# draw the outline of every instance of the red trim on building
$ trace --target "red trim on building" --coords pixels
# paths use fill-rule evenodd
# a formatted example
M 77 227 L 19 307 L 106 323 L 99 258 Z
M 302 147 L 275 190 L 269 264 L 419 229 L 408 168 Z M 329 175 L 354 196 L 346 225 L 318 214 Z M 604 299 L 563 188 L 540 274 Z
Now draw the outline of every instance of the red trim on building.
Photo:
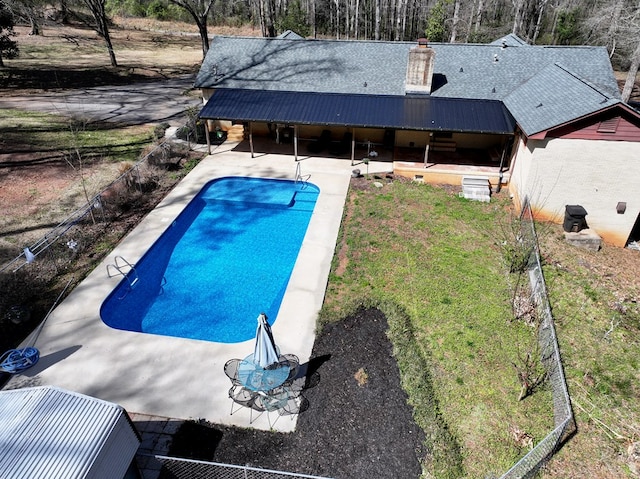
M 554 128 L 531 135 L 528 139 L 543 139 L 554 138 L 600 140 L 617 141 L 640 142 L 640 113 L 621 103 L 595 113 Z

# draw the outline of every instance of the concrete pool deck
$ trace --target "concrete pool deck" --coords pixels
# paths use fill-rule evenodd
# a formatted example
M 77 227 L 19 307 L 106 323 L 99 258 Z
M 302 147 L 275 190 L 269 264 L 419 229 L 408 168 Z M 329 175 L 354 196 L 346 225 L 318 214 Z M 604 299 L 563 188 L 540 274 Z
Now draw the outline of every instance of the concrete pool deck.
M 244 176 L 295 179 L 297 173 L 320 188 L 320 194 L 273 328 L 274 337 L 282 353 L 295 353 L 303 364 L 309 360 L 314 342 L 316 320 L 323 301 L 353 166 L 349 160 L 311 157 L 301 159 L 296 163 L 291 155 L 257 154 L 253 159 L 249 153 L 233 151 L 234 144 L 225 143 L 204 159 L 167 196 L 68 296 L 51 314 L 37 336 L 35 344 L 42 356 L 36 365 L 11 379 L 3 389 L 10 389 L 42 385 L 52 385 L 120 404 L 129 412 L 175 419 L 204 419 L 212 423 L 286 432 L 295 430 L 295 418 L 271 416 L 271 428 L 267 414 L 262 414 L 249 425 L 250 409 L 242 408 L 230 416 L 231 401 L 227 395 L 231 385 L 223 370 L 225 362 L 232 358 L 243 358 L 253 352 L 254 339 L 234 344 L 215 343 L 111 329 L 100 320 L 99 312 L 102 302 L 122 278 L 108 276 L 107 267 L 118 255 L 134 265 L 206 182 L 214 178 L 226 176 Z M 370 174 L 391 172 L 391 162 L 372 162 L 367 166 Z

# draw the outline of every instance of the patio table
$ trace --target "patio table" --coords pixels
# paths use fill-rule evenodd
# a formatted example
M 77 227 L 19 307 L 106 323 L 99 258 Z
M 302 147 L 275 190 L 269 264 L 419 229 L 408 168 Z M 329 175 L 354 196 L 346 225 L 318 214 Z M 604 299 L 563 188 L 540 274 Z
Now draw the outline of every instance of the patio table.
M 282 385 L 288 379 L 291 369 L 289 362 L 277 363 L 267 368 L 263 368 L 258 364 L 253 361 L 253 354 L 243 359 L 238 366 L 238 381 L 246 388 L 258 392 L 269 391 Z

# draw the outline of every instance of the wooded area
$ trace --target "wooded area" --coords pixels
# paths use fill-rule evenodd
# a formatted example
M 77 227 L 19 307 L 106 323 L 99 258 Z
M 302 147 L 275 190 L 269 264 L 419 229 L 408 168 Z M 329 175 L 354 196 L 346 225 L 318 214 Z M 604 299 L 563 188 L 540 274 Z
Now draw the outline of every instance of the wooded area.
M 226 0 L 58 0 L 54 6 L 46 0 L 0 0 L 0 4 L 9 8 L 16 20 L 30 24 L 32 33 L 38 35 L 46 10 L 53 7 L 59 14 L 56 18 L 69 21 L 69 11 L 86 12 L 86 17 L 74 15 L 87 21 L 106 42 L 112 66 L 118 65 L 109 42 L 108 18 L 115 16 L 152 17 L 161 20 L 180 20 L 197 24 L 205 56 L 209 46 L 207 25 L 258 25 L 263 36 L 275 36 L 289 29 L 304 37 L 358 40 L 411 41 L 424 36 L 432 42 L 490 42 L 508 33 L 514 33 L 530 44 L 561 45 L 603 45 L 608 48 L 614 68 L 631 72 L 622 98 L 628 98 L 640 64 L 640 0 L 238 0 L 233 2 Z M 0 36 L 10 37 L 9 33 L 0 29 Z M 4 50 L 0 41 L 0 59 Z

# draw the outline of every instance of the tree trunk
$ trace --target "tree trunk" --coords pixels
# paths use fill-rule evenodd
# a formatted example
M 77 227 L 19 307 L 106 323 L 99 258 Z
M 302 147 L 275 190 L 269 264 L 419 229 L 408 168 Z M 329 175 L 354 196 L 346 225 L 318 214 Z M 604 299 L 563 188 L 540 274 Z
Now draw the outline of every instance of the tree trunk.
M 374 37 L 375 35 L 375 40 L 380 40 L 380 20 L 381 22 L 380 15 L 380 1 L 382 0 L 375 0 L 375 32 Z
M 450 43 L 455 43 L 457 34 L 457 29 L 459 20 L 460 0 L 455 1 L 453 17 L 452 28 L 450 39 Z
M 106 44 L 110 60 L 111 67 L 118 67 L 115 54 L 110 36 L 106 14 L 104 14 L 104 4 L 102 4 L 102 13 L 100 18 L 96 17 L 96 21 L 99 22 L 100 35 L 102 36 Z
M 539 6 L 539 10 L 536 23 L 534 32 L 531 43 L 536 45 L 536 41 L 538 36 L 540 32 L 542 20 L 544 12 L 545 7 L 548 1 L 549 0 L 541 0 Z
M 355 35 L 355 39 L 359 39 L 359 25 L 360 5 L 360 0 L 356 0 L 355 5 L 355 13 L 354 17 L 355 23 L 354 27 Z
M 29 35 L 40 35 L 41 33 L 40 24 L 38 20 L 36 11 L 32 8 L 29 8 L 28 16 L 30 24 L 30 31 Z
M 206 57 L 209 47 L 208 31 L 206 18 L 200 20 L 196 22 L 197 24 L 201 40 L 203 55 L 203 59 Z
M 70 24 L 69 23 L 68 0 L 60 0 L 60 22 L 64 25 Z
M 622 99 L 624 102 L 628 102 L 631 96 L 632 91 L 635 84 L 636 77 L 640 66 L 640 42 L 639 42 L 633 54 L 631 63 L 629 71 L 626 78 L 622 93 Z
M 523 4 L 524 0 L 512 0 L 514 8 L 514 20 L 512 28 L 512 34 L 518 35 L 521 26 L 522 16 L 522 12 Z
M 109 32 L 107 16 L 105 10 L 105 0 L 84 0 L 85 5 L 90 9 L 96 25 L 95 28 L 97 32 L 105 41 L 110 59 L 110 63 L 112 67 L 118 67 L 115 54 Z
M 485 1 L 486 0 L 478 0 L 478 7 L 475 18 L 474 32 L 476 32 L 477 33 L 481 24 L 482 16 L 484 11 Z

